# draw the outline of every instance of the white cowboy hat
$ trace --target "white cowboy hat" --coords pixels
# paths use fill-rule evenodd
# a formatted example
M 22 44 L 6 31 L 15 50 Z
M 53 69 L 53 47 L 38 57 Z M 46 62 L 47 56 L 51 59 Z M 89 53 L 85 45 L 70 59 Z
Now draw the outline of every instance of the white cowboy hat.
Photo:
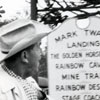
M 47 26 L 40 23 L 36 21 L 24 19 L 21 19 L 14 21 L 2 27 L 1 26 L 0 33 L 0 52 L 1 50 L 0 55 L 0 63 L 6 59 L 7 59 L 12 56 L 19 52 L 20 51 L 28 47 L 33 44 L 34 44 L 43 38 L 43 37 L 48 35 L 51 31 L 51 29 Z

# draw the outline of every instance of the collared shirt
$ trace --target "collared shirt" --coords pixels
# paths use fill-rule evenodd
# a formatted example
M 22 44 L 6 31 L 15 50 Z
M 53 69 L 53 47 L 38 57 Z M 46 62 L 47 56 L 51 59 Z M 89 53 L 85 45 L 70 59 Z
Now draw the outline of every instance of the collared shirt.
M 29 100 L 49 100 L 50 97 L 45 94 L 46 93 L 42 91 L 42 90 L 34 79 L 35 78 L 29 77 L 25 79 L 22 79 L 21 77 L 17 75 L 12 71 L 8 69 L 4 64 L 2 67 L 9 75 L 17 80 L 20 85 L 21 83 L 21 85 L 23 88 L 26 95 L 28 99 Z
M 28 99 L 29 100 L 38 100 L 38 90 L 33 83 L 32 83 L 28 81 L 26 80 L 28 79 L 23 79 L 19 76 L 14 73 L 14 72 L 10 70 L 4 65 L 2 67 L 8 74 L 14 78 L 20 83 L 23 88 Z

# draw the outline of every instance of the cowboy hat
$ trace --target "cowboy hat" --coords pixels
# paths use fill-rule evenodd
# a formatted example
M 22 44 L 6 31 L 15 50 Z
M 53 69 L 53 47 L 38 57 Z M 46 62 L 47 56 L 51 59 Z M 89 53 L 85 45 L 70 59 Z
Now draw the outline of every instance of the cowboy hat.
M 47 26 L 40 23 L 36 21 L 25 19 L 20 19 L 16 20 L 2 27 L 1 26 L 0 33 L 0 52 L 1 50 L 0 55 L 0 63 L 5 60 L 14 55 L 20 51 L 36 43 L 43 38 L 43 37 L 48 35 L 51 31 L 51 29 Z

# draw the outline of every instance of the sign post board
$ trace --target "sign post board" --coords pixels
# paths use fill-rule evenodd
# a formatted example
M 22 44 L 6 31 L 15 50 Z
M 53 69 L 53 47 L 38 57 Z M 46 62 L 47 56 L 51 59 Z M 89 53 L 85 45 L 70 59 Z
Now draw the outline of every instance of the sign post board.
M 67 20 L 58 28 L 54 31 L 48 36 L 48 68 L 49 86 L 49 90 L 50 96 L 56 100 L 100 100 L 100 24 L 100 19 L 97 17 L 90 17 L 90 23 L 88 27 L 83 29 L 80 29 L 76 24 L 76 20 L 75 18 Z

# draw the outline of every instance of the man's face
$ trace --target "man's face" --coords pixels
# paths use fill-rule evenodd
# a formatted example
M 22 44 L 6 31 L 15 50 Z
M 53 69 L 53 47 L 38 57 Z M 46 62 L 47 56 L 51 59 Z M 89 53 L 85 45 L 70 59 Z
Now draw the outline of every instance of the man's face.
M 39 67 L 39 62 L 41 58 L 42 51 L 40 47 L 41 42 L 39 42 L 35 44 L 33 48 L 33 49 L 30 50 L 29 55 L 29 67 L 30 67 L 32 72 L 34 73 L 38 73 Z

